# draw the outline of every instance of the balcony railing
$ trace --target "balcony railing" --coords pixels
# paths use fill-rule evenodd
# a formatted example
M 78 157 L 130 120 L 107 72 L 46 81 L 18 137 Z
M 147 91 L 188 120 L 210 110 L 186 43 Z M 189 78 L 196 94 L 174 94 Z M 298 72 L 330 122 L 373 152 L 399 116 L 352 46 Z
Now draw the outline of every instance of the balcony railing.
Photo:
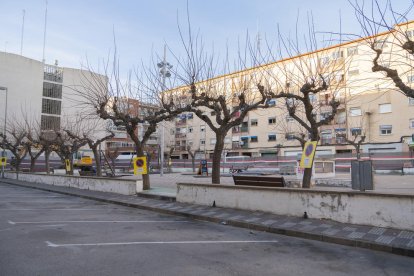
M 186 134 L 184 133 L 177 133 L 176 135 L 175 133 L 175 138 L 178 139 L 186 138 Z

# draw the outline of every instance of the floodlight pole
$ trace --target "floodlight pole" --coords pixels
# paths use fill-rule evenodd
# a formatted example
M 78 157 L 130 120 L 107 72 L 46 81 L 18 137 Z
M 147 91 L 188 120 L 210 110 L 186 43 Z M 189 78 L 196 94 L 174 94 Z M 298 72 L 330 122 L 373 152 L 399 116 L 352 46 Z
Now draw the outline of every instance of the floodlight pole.
M 164 172 L 164 157 L 165 143 L 164 122 L 162 121 L 160 125 L 161 127 L 161 136 L 160 158 L 160 176 L 163 176 Z M 165 89 L 166 75 L 167 70 L 166 53 L 166 44 L 164 44 L 164 49 L 163 62 L 161 70 L 162 78 L 162 91 L 167 90 Z
M 7 114 L 8 96 L 8 88 L 6 87 L 1 87 L 0 85 L 0 90 L 4 90 L 6 94 L 5 108 L 4 125 L 3 135 L 2 148 L 2 157 L 5 157 L 5 141 L 7 125 Z M 4 174 L 5 164 L 3 164 L 2 167 L 2 178 L 4 178 Z

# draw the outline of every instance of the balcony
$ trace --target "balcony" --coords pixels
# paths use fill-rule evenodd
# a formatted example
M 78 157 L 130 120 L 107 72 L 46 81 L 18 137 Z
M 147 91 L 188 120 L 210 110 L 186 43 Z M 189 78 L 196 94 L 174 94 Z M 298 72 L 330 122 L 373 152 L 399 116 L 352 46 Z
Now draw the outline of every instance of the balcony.
M 248 126 L 243 126 L 240 128 L 240 132 L 248 132 L 249 130 Z
M 185 139 L 186 138 L 186 134 L 184 133 L 177 133 L 176 135 L 175 133 L 175 138 L 178 139 Z
M 185 119 L 180 119 L 182 120 L 177 120 L 175 124 L 177 126 L 183 126 L 187 124 L 187 120 Z

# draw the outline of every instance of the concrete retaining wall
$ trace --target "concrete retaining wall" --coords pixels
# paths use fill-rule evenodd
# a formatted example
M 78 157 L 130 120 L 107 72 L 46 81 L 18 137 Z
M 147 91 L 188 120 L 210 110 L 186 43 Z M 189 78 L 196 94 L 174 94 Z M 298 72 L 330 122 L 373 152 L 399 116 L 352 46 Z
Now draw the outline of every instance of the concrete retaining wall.
M 133 195 L 137 193 L 137 191 L 142 191 L 142 180 L 133 180 L 113 179 L 94 177 L 68 176 L 64 175 L 43 175 L 39 174 L 19 173 L 19 180 L 37 183 L 47 184 L 51 185 L 68 187 L 72 187 L 80 189 L 92 190 L 96 191 L 109 192 L 126 195 Z M 15 179 L 17 175 L 14 173 L 6 172 L 4 177 L 8 178 Z
M 281 188 L 249 187 L 226 185 L 178 183 L 177 202 L 205 205 L 212 205 L 214 200 L 218 207 L 238 208 L 245 210 L 270 212 L 275 214 L 302 217 L 305 211 L 310 218 L 328 219 L 340 222 L 410 230 L 414 229 L 414 196 L 402 195 L 381 194 L 372 192 L 344 191 L 333 191 L 309 190 L 289 188 Z

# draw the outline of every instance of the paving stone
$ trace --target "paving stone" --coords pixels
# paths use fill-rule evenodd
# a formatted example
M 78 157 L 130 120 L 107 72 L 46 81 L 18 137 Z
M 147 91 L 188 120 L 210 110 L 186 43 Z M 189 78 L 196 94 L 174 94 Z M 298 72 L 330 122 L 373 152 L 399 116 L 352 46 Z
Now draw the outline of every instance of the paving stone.
M 263 220 L 262 224 L 267 225 L 271 225 L 277 222 L 277 220 L 273 220 L 272 219 L 264 221 Z
M 290 222 L 286 222 L 281 225 L 279 226 L 289 228 L 297 225 L 297 223 Z
M 347 227 L 349 226 L 345 227 L 341 230 L 345 231 L 349 231 L 354 232 L 358 229 L 354 227 Z
M 244 216 L 238 215 L 234 216 L 231 217 L 227 219 L 231 220 L 239 220 L 243 218 L 244 218 Z
M 354 239 L 359 239 L 363 238 L 366 233 L 360 232 L 353 232 L 349 234 L 348 237 Z
M 407 245 L 407 247 L 414 248 L 414 240 L 411 240 Z
M 372 228 L 368 233 L 373 234 L 382 235 L 386 230 L 387 229 L 376 227 Z
M 340 230 L 338 229 L 328 229 L 322 232 L 322 233 L 326 235 L 332 236 L 337 234 Z
M 214 211 L 209 211 L 211 212 L 203 213 L 204 216 L 210 216 L 216 214 L 216 212 Z
M 386 244 L 390 244 L 395 238 L 396 237 L 388 236 L 381 236 L 375 240 L 376 242 Z
M 304 231 L 308 231 L 308 232 L 313 230 L 319 227 L 317 226 L 307 225 L 298 229 L 300 229 L 300 230 Z
M 414 234 L 413 232 L 405 231 L 401 231 L 398 235 L 398 237 L 403 238 L 409 239 L 413 239 L 414 238 Z
M 329 228 L 333 226 L 332 225 L 326 224 L 320 224 L 319 227 Z
M 309 225 L 313 223 L 310 221 L 301 221 L 303 222 L 299 222 L 299 224 L 304 225 Z
M 250 218 L 245 221 L 250 222 L 255 222 L 261 219 L 257 217 L 252 217 L 254 218 Z

